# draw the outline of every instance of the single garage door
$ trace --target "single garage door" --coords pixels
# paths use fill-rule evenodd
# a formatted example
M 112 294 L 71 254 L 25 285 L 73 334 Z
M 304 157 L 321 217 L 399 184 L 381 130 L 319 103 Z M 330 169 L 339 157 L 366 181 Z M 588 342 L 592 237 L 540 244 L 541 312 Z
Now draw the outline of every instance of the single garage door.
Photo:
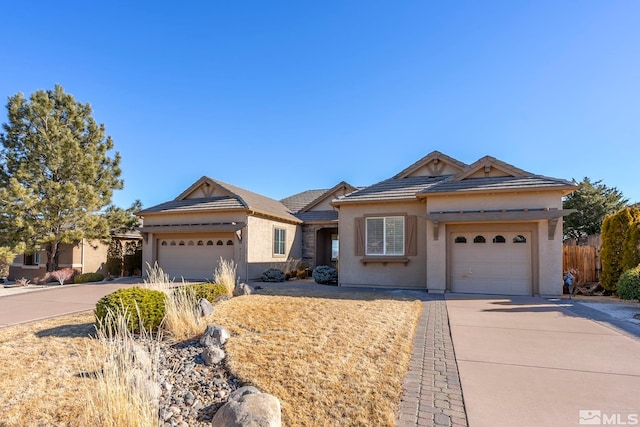
M 475 232 L 451 233 L 449 238 L 451 251 L 450 276 L 450 287 L 453 292 L 468 293 L 518 295 L 531 295 L 532 274 L 531 269 L 531 232 L 507 232 L 493 231 L 491 232 Z
M 158 264 L 171 279 L 181 280 L 181 278 L 195 280 L 212 279 L 214 270 L 218 266 L 220 258 L 234 260 L 234 242 L 231 234 L 227 236 L 212 236 L 198 237 L 180 236 L 168 238 L 162 238 L 158 240 Z

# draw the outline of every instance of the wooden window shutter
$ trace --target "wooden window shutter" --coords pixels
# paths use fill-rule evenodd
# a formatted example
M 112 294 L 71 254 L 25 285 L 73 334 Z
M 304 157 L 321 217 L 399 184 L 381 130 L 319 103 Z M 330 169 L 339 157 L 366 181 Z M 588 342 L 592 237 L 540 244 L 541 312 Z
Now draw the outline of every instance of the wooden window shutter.
M 417 216 L 413 215 L 405 216 L 405 232 L 406 256 L 417 256 Z
M 359 217 L 355 219 L 355 242 L 354 246 L 355 250 L 355 256 L 365 256 L 365 217 Z

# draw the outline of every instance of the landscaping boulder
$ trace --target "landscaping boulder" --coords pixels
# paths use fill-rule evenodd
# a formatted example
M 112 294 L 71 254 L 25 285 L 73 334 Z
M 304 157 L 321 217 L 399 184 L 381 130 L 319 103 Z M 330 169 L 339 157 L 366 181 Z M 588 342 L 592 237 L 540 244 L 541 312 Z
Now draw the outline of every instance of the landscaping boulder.
M 279 427 L 282 425 L 281 420 L 281 406 L 279 401 L 276 397 L 269 394 L 262 393 L 254 387 L 249 386 L 239 388 L 230 395 L 227 403 L 218 410 L 212 420 L 212 427 Z
M 214 346 L 208 346 L 202 351 L 201 357 L 206 365 L 209 366 L 215 365 L 221 362 L 225 357 L 225 352 L 220 347 Z
M 250 286 L 245 283 L 241 283 L 237 285 L 236 285 L 233 292 L 233 296 L 235 297 L 245 295 L 250 295 L 252 291 L 250 287 Z
M 230 336 L 229 332 L 221 326 L 212 325 L 208 325 L 205 330 L 199 342 L 201 346 L 207 347 L 211 346 L 220 347 L 225 344 L 225 343 Z
M 214 306 L 207 299 L 203 298 L 201 298 L 198 302 L 198 304 L 202 318 L 208 316 L 213 313 L 214 309 Z

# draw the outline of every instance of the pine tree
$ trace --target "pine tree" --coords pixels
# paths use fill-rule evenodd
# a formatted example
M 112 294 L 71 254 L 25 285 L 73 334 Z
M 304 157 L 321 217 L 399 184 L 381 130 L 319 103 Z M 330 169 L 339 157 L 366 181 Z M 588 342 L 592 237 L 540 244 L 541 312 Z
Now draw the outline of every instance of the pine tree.
M 75 244 L 84 238 L 95 239 L 109 239 L 109 226 L 107 218 L 98 212 L 110 204 L 113 190 L 122 188 L 119 152 L 110 157 L 113 144 L 111 137 L 105 135 L 105 127 L 93 119 L 90 105 L 78 102 L 60 86 L 56 85 L 54 90 L 34 92 L 28 100 L 21 94 L 10 97 L 7 105 L 8 122 L 2 125 L 4 132 L 0 134 L 0 142 L 3 146 L 0 158 L 0 229 L 2 233 L 0 245 L 30 251 L 45 247 L 47 255 L 47 271 L 57 270 L 59 248 L 62 243 Z
M 619 190 L 606 186 L 600 181 L 591 182 L 590 178 L 586 177 L 578 185 L 578 189 L 566 197 L 563 203 L 564 209 L 574 209 L 578 210 L 564 218 L 563 225 L 563 233 L 566 238 L 570 238 L 578 240 L 581 237 L 600 233 L 605 216 L 615 212 L 624 207 L 628 202 Z

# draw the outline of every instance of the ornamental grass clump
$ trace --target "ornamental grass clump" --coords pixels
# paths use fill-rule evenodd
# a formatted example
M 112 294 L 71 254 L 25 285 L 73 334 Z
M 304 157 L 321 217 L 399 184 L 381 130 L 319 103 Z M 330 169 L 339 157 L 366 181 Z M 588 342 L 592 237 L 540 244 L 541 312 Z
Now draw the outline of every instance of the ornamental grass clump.
M 203 333 L 207 325 L 207 319 L 201 316 L 200 309 L 198 305 L 199 298 L 195 286 L 184 285 L 175 289 L 168 293 L 166 301 L 166 312 L 163 327 L 164 331 L 176 341 L 181 341 L 195 337 Z
M 142 324 L 139 325 L 139 336 L 135 337 L 130 330 L 129 325 L 131 318 L 129 311 L 117 312 L 108 310 L 103 322 L 97 328 L 97 338 L 100 344 L 97 349 L 87 346 L 86 357 L 86 372 L 92 382 L 86 388 L 86 403 L 82 416 L 84 425 L 93 425 L 107 427 L 157 427 L 158 417 L 160 390 L 158 384 L 158 369 L 161 337 L 147 332 Z
M 226 287 L 228 296 L 232 297 L 236 282 L 236 277 L 237 267 L 233 260 L 226 260 L 220 257 L 219 266 L 214 270 L 213 279 L 214 283 L 223 285 Z

